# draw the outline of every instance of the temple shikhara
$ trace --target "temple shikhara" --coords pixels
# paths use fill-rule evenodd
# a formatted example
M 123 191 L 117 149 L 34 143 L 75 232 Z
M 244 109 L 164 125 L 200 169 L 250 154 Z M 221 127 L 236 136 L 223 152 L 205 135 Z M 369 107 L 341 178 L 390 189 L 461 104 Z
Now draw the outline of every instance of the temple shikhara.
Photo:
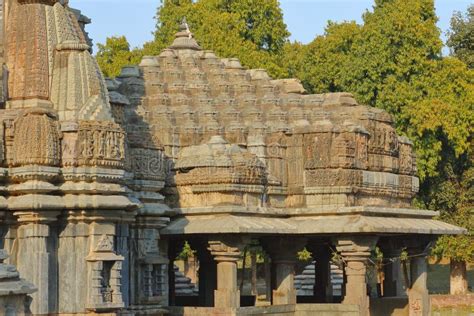
M 88 314 L 129 315 L 388 315 L 396 311 L 410 315 L 428 315 L 430 308 L 428 293 L 426 256 L 437 235 L 464 233 L 460 228 L 432 219 L 439 213 L 410 207 L 418 189 L 416 161 L 410 140 L 396 134 L 391 116 L 382 110 L 358 104 L 349 93 L 308 95 L 297 79 L 274 80 L 262 69 L 245 69 L 236 58 L 223 59 L 199 46 L 184 22 L 171 46 L 156 56 L 145 56 L 139 66 L 125 67 L 118 78 L 105 80 L 91 54 L 91 43 L 84 29 L 89 20 L 64 0 L 3 0 L 0 29 L 1 84 L 0 135 L 0 234 L 0 315 L 79 315 Z M 239 293 L 238 268 L 245 246 L 258 244 L 268 257 L 271 275 L 266 285 L 270 296 L 266 305 L 251 303 Z M 375 246 L 390 258 L 399 258 L 403 249 L 409 254 L 405 278 L 399 259 L 386 266 L 382 298 L 372 298 L 367 291 L 367 268 Z M 199 267 L 195 288 L 183 294 L 174 261 L 186 241 L 194 251 Z M 296 253 L 306 247 L 313 255 L 314 263 L 311 293 L 302 299 L 295 287 Z M 341 289 L 338 297 L 332 291 L 331 265 L 335 254 L 341 259 Z

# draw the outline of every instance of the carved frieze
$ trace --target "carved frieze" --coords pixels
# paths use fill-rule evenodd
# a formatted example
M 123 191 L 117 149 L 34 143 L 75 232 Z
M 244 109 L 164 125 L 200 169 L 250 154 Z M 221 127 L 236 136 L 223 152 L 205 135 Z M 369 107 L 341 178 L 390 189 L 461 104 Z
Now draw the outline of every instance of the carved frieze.
M 78 141 L 79 150 L 78 155 L 78 164 L 86 166 L 98 166 L 114 168 L 123 168 L 125 157 L 125 133 L 118 125 L 112 122 L 102 121 L 83 121 L 79 122 Z

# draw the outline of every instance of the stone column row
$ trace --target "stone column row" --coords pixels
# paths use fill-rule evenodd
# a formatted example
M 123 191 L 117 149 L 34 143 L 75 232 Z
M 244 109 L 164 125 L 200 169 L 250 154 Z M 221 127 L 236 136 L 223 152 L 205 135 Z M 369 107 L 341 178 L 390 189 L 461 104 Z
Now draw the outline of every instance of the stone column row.
M 240 304 L 240 295 L 237 279 L 237 264 L 244 246 L 244 241 L 238 238 L 221 238 L 204 243 L 198 248 L 198 258 L 200 262 L 199 278 L 200 296 L 200 306 L 223 308 L 238 308 Z M 378 239 L 375 235 L 364 237 L 349 237 L 336 240 L 336 248 L 342 259 L 344 265 L 345 283 L 343 291 L 343 304 L 358 305 L 360 315 L 370 315 L 370 300 L 367 290 L 367 274 L 371 253 L 375 248 Z M 276 238 L 272 239 L 263 239 L 262 244 L 272 259 L 272 305 L 292 305 L 297 303 L 297 294 L 294 286 L 295 268 L 297 257 L 297 251 L 301 250 L 305 244 L 305 240 L 301 238 Z M 426 284 L 427 270 L 426 255 L 421 248 L 409 248 L 409 253 L 414 255 L 410 261 L 410 286 L 408 291 L 410 315 L 424 316 L 429 314 L 429 298 Z M 316 271 L 315 297 L 318 302 L 327 302 L 330 279 L 330 265 L 331 255 L 327 246 L 320 245 L 309 249 L 317 254 Z M 386 267 L 388 272 L 384 282 L 386 286 L 385 293 L 399 295 L 403 289 L 400 279 L 395 280 L 401 269 L 396 262 Z M 394 251 L 390 254 L 395 254 L 401 251 Z

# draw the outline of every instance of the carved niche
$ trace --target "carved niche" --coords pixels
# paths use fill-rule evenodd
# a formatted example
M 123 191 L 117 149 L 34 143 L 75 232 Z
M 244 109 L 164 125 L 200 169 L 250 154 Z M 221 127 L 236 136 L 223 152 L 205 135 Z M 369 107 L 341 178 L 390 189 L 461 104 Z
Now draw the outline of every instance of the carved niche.
M 315 169 L 326 168 L 330 167 L 331 159 L 331 148 L 333 140 L 333 132 L 323 132 L 321 133 L 317 133 L 304 135 L 303 141 L 303 145 L 305 150 L 305 169 Z
M 121 290 L 121 282 L 122 278 L 121 273 L 124 257 L 116 255 L 114 251 L 114 243 L 113 236 L 103 234 L 99 239 L 94 249 L 86 258 L 89 270 L 89 281 L 88 309 L 97 311 L 106 310 L 113 308 L 120 308 L 124 306 Z
M 139 259 L 139 275 L 138 292 L 141 302 L 148 304 L 149 303 L 158 303 L 166 299 L 167 287 L 167 283 L 168 259 L 161 254 L 158 245 L 159 234 L 157 230 L 153 229 L 143 229 L 140 234 L 142 238 L 138 241 Z
M 399 137 L 399 170 L 400 174 L 412 175 L 416 173 L 416 158 L 413 152 L 413 146 L 411 142 L 405 137 Z

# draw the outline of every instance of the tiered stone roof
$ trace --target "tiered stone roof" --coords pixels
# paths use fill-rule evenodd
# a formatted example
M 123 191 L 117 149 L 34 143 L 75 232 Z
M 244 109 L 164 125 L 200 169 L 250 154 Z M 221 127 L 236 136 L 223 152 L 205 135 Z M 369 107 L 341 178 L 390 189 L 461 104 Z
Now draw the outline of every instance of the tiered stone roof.
M 212 51 L 202 50 L 184 22 L 172 45 L 156 57 L 145 56 L 139 67 L 125 67 L 112 89 L 114 113 L 125 111 L 125 124 L 132 147 L 151 146 L 163 149 L 166 156 L 176 167 L 177 176 L 168 178 L 168 189 L 171 195 L 177 180 L 185 177 L 179 169 L 200 169 L 209 158 L 206 148 L 211 148 L 216 136 L 223 142 L 259 159 L 266 168 L 264 184 L 272 184 L 258 192 L 265 197 L 264 205 L 270 207 L 323 207 L 369 205 L 407 207 L 418 190 L 415 158 L 412 151 L 412 144 L 404 137 L 397 136 L 390 115 L 379 109 L 359 105 L 351 95 L 346 93 L 308 95 L 299 81 L 295 79 L 274 80 L 262 69 L 245 69 L 236 58 L 220 59 Z M 220 178 L 212 174 L 205 175 L 201 171 L 198 182 L 222 184 Z M 123 108 L 124 96 L 129 100 L 130 106 Z

